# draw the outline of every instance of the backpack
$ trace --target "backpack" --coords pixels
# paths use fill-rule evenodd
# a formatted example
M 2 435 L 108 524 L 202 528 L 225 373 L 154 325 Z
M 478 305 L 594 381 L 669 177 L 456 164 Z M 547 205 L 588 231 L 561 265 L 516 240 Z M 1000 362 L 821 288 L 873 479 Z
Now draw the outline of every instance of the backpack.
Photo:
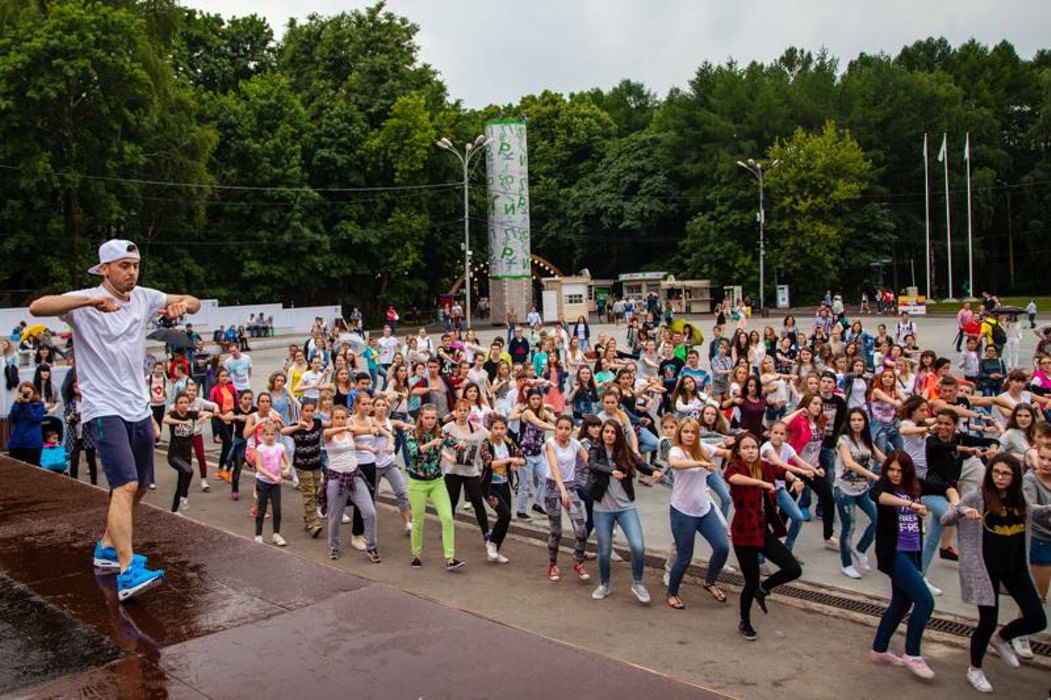
M 19 371 L 17 366 L 13 364 L 7 364 L 4 369 L 4 373 L 6 388 L 8 390 L 14 390 L 20 383 Z
M 996 322 L 990 324 L 991 337 L 994 345 L 1001 346 L 1007 343 L 1007 335 L 1000 323 Z

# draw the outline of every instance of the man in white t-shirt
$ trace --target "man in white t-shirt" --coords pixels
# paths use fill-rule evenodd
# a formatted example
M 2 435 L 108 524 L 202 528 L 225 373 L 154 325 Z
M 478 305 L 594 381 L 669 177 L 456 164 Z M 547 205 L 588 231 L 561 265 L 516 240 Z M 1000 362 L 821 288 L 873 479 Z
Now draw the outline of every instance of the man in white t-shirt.
M 250 355 L 241 352 L 237 343 L 230 343 L 228 347 L 230 355 L 224 362 L 224 368 L 229 372 L 232 384 L 237 392 L 240 393 L 251 389 L 251 383 L 252 361 Z
M 145 556 L 133 554 L 133 510 L 153 481 L 153 459 L 156 430 L 150 411 L 148 387 L 140 375 L 145 356 L 145 334 L 150 320 L 159 315 L 172 319 L 200 310 L 200 301 L 191 295 L 173 295 L 137 285 L 140 269 L 140 252 L 135 244 L 126 240 L 110 240 L 99 246 L 99 264 L 91 268 L 88 273 L 104 277 L 101 286 L 36 299 L 29 310 L 36 317 L 58 316 L 71 326 L 76 350 L 76 372 L 82 397 L 81 418 L 83 428 L 95 445 L 111 490 L 106 530 L 95 546 L 93 564 L 100 570 L 119 571 L 117 579 L 118 598 L 122 602 L 163 582 L 164 571 L 147 569 Z

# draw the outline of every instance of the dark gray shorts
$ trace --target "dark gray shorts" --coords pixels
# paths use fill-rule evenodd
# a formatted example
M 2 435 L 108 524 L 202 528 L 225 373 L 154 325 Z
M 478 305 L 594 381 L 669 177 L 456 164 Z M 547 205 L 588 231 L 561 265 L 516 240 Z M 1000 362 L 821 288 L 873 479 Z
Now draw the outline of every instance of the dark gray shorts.
M 132 482 L 139 482 L 140 487 L 144 487 L 154 481 L 154 464 L 155 434 L 150 416 L 138 422 L 129 422 L 117 416 L 103 416 L 88 421 L 83 426 L 86 434 L 96 446 L 98 455 L 111 490 Z

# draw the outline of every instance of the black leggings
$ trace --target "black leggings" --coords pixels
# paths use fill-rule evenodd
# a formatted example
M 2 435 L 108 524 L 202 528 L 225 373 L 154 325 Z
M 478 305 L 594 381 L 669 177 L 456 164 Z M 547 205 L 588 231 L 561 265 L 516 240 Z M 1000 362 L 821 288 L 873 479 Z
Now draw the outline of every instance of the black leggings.
M 177 512 L 179 508 L 181 498 L 188 498 L 189 489 L 193 476 L 193 467 L 191 462 L 178 455 L 169 454 L 167 459 L 170 466 L 177 471 L 177 483 L 172 504 L 171 512 Z
M 759 556 L 762 555 L 780 569 L 762 582 L 763 589 L 768 593 L 778 586 L 796 580 L 801 574 L 801 567 L 792 554 L 777 537 L 766 531 L 764 547 L 740 546 L 734 544 L 734 549 L 745 583 L 740 598 L 740 617 L 742 622 L 750 623 L 750 613 L 752 602 L 760 582 Z
M 989 642 L 995 631 L 998 619 L 999 597 L 999 590 L 1001 583 L 1020 608 L 1021 616 L 1006 624 L 1000 631 L 1000 636 L 1007 642 L 1017 637 L 1037 633 L 1046 627 L 1047 621 L 1045 612 L 1028 570 L 1023 567 L 1008 574 L 998 576 L 989 574 L 994 594 L 994 606 L 978 606 L 979 616 L 978 624 L 972 635 L 970 649 L 971 665 L 976 668 L 980 668 Z
M 494 497 L 498 503 L 493 507 L 496 512 L 497 519 L 488 540 L 493 543 L 499 549 L 508 531 L 511 518 L 511 491 L 509 482 L 495 483 L 490 485 L 490 497 Z
M 470 477 L 453 474 L 447 474 L 444 478 L 451 502 L 451 507 L 454 514 L 458 503 L 462 486 L 466 494 L 466 498 L 471 502 L 475 515 L 483 536 L 488 537 L 489 533 L 488 516 L 482 494 L 481 476 Z
M 256 536 L 261 536 L 268 505 L 268 503 L 272 503 L 273 509 L 272 520 L 274 533 L 279 534 L 281 523 L 281 485 L 273 484 L 256 479 L 257 503 L 257 513 L 255 521 L 255 528 Z
M 830 483 L 825 476 L 815 477 L 801 476 L 802 481 L 814 492 L 822 509 L 823 538 L 827 540 L 832 537 L 835 511 L 835 504 Z
M 166 412 L 166 407 L 164 404 L 158 405 L 151 404 L 150 406 L 153 417 L 157 424 L 163 428 L 163 419 Z M 160 438 L 156 437 L 154 441 L 159 443 Z
M 80 454 L 83 449 L 87 464 L 90 482 L 93 485 L 97 485 L 97 468 L 96 449 L 93 447 L 86 447 L 83 438 L 77 438 L 72 446 L 70 454 L 70 463 L 69 474 L 72 479 L 79 479 L 79 470 Z
M 588 536 L 593 532 L 594 528 L 593 512 L 594 504 L 594 500 L 586 487 L 580 486 L 576 487 L 578 495 L 585 506 L 586 516 L 585 528 Z
M 212 425 L 213 435 L 218 436 L 221 442 L 220 455 L 217 469 L 221 471 L 225 469 L 231 455 L 229 454 L 232 437 L 232 430 L 230 425 L 221 420 L 213 418 Z
M 358 468 L 360 473 L 365 479 L 369 486 L 369 492 L 374 505 L 376 498 L 377 482 L 376 467 L 374 461 L 373 463 L 359 464 Z M 364 522 L 358 508 L 353 508 L 352 523 L 352 536 L 364 536 L 365 531 Z

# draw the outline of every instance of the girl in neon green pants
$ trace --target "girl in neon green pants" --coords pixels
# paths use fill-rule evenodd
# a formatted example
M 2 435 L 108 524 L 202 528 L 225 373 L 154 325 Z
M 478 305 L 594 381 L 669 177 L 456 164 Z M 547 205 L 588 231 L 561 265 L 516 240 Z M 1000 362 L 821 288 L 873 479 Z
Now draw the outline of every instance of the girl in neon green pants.
M 411 565 L 414 569 L 422 567 L 423 532 L 428 498 L 433 503 L 441 522 L 446 571 L 455 571 L 465 564 L 455 558 L 454 539 L 454 524 L 451 504 L 440 463 L 442 449 L 456 447 L 457 440 L 444 438 L 437 425 L 437 408 L 432 404 L 424 404 L 419 412 L 414 430 L 407 437 L 407 449 L 409 457 L 407 468 L 409 479 L 408 491 L 412 517 L 411 545 L 413 557 Z

